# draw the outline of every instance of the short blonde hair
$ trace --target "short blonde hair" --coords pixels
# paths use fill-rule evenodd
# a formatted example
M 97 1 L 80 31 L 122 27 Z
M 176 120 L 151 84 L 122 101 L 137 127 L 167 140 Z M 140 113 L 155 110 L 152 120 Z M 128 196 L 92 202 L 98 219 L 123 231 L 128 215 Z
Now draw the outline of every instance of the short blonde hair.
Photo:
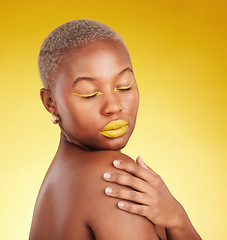
M 40 75 L 44 88 L 49 89 L 53 86 L 55 74 L 57 73 L 62 62 L 65 56 L 70 53 L 71 50 L 75 50 L 76 47 L 84 45 L 92 41 L 109 39 L 112 40 L 116 40 L 124 43 L 123 39 L 113 30 L 109 27 L 99 22 L 93 20 L 85 19 L 78 19 L 67 22 L 61 25 L 52 31 L 46 38 L 43 42 L 41 46 L 40 51 L 38 58 L 38 66 Z

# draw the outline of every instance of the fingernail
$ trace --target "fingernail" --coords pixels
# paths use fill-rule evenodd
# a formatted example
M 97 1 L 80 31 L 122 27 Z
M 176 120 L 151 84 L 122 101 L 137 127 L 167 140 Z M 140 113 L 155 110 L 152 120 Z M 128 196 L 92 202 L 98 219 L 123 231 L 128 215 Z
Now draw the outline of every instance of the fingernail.
M 114 166 L 118 167 L 120 165 L 120 161 L 116 160 L 113 161 Z
M 139 158 L 143 163 L 143 160 L 141 156 L 139 156 Z
M 103 175 L 104 179 L 110 179 L 111 177 L 111 173 L 104 173 Z
M 143 165 L 147 167 L 147 166 L 143 160 L 141 156 L 139 156 L 139 158 Z
M 120 202 L 119 201 L 118 206 L 119 208 L 123 208 L 124 207 L 124 203 Z
M 112 193 L 112 189 L 108 187 L 105 189 L 105 193 L 107 194 L 111 194 Z

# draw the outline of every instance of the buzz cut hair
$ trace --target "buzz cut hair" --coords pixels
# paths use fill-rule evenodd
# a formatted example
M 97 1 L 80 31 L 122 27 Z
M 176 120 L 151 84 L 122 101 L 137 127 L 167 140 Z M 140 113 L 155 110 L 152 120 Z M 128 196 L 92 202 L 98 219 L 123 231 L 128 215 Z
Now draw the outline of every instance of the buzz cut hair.
M 101 40 L 111 40 L 118 41 L 125 45 L 123 39 L 112 29 L 106 25 L 96 21 L 88 19 L 77 19 L 65 23 L 59 26 L 55 29 L 46 37 L 41 46 L 40 51 L 38 58 L 38 66 L 41 80 L 44 88 L 50 91 L 54 84 L 54 79 L 60 68 L 62 62 L 67 55 L 78 47 L 82 46 L 94 41 Z

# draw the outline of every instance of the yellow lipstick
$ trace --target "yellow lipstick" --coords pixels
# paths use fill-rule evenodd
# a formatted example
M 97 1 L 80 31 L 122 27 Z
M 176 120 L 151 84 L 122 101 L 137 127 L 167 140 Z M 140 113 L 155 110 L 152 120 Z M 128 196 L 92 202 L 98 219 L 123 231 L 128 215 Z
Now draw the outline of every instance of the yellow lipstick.
M 123 120 L 115 120 L 117 121 L 113 121 L 108 124 L 107 125 L 101 132 L 101 134 L 102 134 L 107 137 L 112 138 L 116 138 L 121 136 L 126 132 L 128 125 L 128 123 Z

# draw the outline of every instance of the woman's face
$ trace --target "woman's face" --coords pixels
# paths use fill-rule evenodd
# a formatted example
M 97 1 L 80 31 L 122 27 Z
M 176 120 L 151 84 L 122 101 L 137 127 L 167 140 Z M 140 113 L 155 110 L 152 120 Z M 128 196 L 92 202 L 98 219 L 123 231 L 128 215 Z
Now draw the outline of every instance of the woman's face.
M 92 42 L 84 46 L 77 48 L 66 57 L 56 78 L 55 86 L 53 90 L 54 100 L 56 101 L 57 113 L 60 118 L 60 126 L 63 134 L 68 141 L 77 145 L 86 151 L 95 150 L 119 150 L 125 146 L 134 129 L 138 107 L 139 99 L 139 95 L 137 86 L 132 69 L 130 58 L 127 50 L 123 44 L 119 42 L 106 40 Z

